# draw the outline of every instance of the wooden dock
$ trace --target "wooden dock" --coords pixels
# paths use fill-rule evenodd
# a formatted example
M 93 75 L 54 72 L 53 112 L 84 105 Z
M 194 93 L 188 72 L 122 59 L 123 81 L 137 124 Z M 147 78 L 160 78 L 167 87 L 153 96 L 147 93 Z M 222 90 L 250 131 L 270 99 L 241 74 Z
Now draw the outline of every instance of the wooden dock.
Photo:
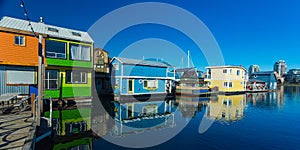
M 7 114 L 0 114 L 0 141 L 1 139 L 0 149 L 34 149 L 34 143 L 32 143 L 35 133 L 35 128 L 33 122 L 33 117 L 31 117 L 31 112 L 30 110 L 28 111 L 12 111 L 11 113 Z

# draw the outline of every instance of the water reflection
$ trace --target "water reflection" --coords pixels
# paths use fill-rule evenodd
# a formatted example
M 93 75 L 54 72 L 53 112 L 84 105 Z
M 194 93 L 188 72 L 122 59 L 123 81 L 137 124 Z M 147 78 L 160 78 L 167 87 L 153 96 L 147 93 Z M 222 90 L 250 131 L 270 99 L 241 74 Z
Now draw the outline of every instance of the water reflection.
M 123 137 L 129 134 L 137 134 L 142 132 L 166 128 L 171 127 L 171 128 L 175 126 L 174 119 L 174 115 L 172 111 L 172 105 L 173 101 L 152 101 L 148 102 L 136 102 L 124 103 L 114 102 L 115 108 L 114 107 L 115 115 L 115 119 L 117 123 L 113 126 L 112 135 L 117 136 Z
M 277 88 L 276 92 L 270 92 L 252 93 L 247 93 L 246 95 L 247 101 L 249 101 L 251 106 L 253 107 L 260 108 L 271 109 L 275 109 L 283 107 L 285 103 L 285 99 L 286 99 L 284 91 L 286 89 L 282 86 L 281 86 Z
M 177 96 L 175 100 L 175 105 L 177 105 L 182 114 L 182 117 L 187 118 L 192 118 L 196 117 L 196 113 L 199 112 L 200 112 L 208 105 L 209 101 L 217 101 L 217 97 L 216 96 L 208 97 L 191 97 L 181 96 Z
M 209 101 L 208 106 L 206 110 L 206 117 L 214 119 L 217 121 L 229 123 L 230 122 L 239 120 L 243 118 L 244 116 L 244 109 L 247 105 L 244 93 L 243 95 L 218 95 L 218 100 L 216 101 Z
M 86 133 L 76 133 L 69 137 L 66 130 L 64 135 L 57 138 L 54 147 L 56 149 L 91 149 L 93 145 L 95 149 L 121 148 L 114 145 L 128 146 L 125 144 L 141 144 L 144 142 L 154 142 L 153 146 L 158 143 L 153 141 L 160 141 L 164 135 L 174 134 L 173 139 L 161 145 L 158 145 L 152 149 L 164 149 L 168 147 L 175 149 L 183 149 L 187 145 L 191 145 L 195 144 L 203 146 L 204 149 L 232 149 L 241 148 L 256 141 L 261 145 L 272 145 L 276 148 L 280 149 L 284 148 L 281 141 L 284 140 L 288 149 L 293 148 L 299 139 L 296 131 L 299 131 L 299 126 L 290 126 L 290 121 L 298 125 L 300 122 L 297 118 L 299 115 L 298 107 L 299 108 L 300 87 L 278 87 L 277 92 L 250 93 L 239 95 L 219 95 L 213 98 L 181 97 L 177 97 L 173 100 L 167 100 L 161 99 L 142 102 L 115 102 L 109 99 L 101 99 L 101 103 L 96 105 L 101 105 L 106 109 L 101 109 L 93 106 L 93 111 L 91 111 L 91 123 L 87 123 L 87 130 L 90 124 L 93 126 L 93 142 L 90 135 L 83 135 Z M 201 121 L 203 116 L 211 119 L 215 121 L 205 134 L 199 134 L 197 130 Z M 228 144 L 232 141 L 242 141 L 235 146 Z M 262 137 L 269 140 L 263 140 L 257 141 L 257 137 Z M 189 136 L 193 137 L 188 140 L 181 141 Z M 62 124 L 70 123 L 72 120 L 67 120 Z M 253 149 L 263 147 L 253 145 Z M 107 143 L 105 137 L 111 137 Z M 176 129 L 180 127 L 184 128 L 184 130 Z M 240 122 L 237 124 L 232 122 Z M 178 143 L 183 146 L 176 145 Z M 95 114 L 94 110 L 98 111 Z M 83 120 L 78 119 L 79 122 Z

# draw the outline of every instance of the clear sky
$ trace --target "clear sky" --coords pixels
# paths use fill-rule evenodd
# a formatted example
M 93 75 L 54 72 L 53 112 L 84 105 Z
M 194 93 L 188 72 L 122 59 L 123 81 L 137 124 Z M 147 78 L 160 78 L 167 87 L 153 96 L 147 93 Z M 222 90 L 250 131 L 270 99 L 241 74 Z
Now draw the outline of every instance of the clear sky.
M 261 70 L 272 70 L 274 64 L 277 60 L 282 59 L 286 61 L 289 69 L 294 68 L 300 68 L 299 56 L 300 40 L 300 0 L 233 0 L 189 0 L 183 1 L 175 0 L 162 0 L 154 2 L 163 2 L 178 6 L 188 11 L 198 17 L 209 29 L 218 43 L 223 55 L 226 64 L 242 65 L 247 68 L 252 64 L 256 64 L 260 66 Z M 177 66 L 182 66 L 182 58 L 174 54 L 172 50 L 180 49 L 185 51 L 190 50 L 194 64 L 198 69 L 203 70 L 207 63 L 198 47 L 185 35 L 171 28 L 165 26 L 152 24 L 134 26 L 124 30 L 115 36 L 104 48 L 110 52 L 110 56 L 117 56 L 126 50 L 136 54 L 135 48 L 142 49 L 145 44 L 143 51 L 149 52 L 149 57 L 156 57 L 150 54 L 158 53 L 162 55 L 161 58 L 173 56 L 176 57 L 176 61 L 171 61 Z M 99 19 L 106 14 L 120 7 L 135 3 L 147 1 L 133 0 L 86 0 L 82 1 L 66 0 L 53 0 L 49 1 L 37 0 L 24 0 L 29 16 L 32 21 L 38 21 L 41 15 L 44 19 L 45 23 L 53 25 L 86 31 Z M 19 0 L 0 0 L 0 16 L 8 16 L 25 19 L 24 13 Z M 157 43 L 151 47 L 149 41 Z M 169 53 L 164 54 L 159 53 L 165 50 Z M 184 57 L 184 66 L 186 66 L 186 61 Z M 97 40 L 94 45 L 97 47 Z

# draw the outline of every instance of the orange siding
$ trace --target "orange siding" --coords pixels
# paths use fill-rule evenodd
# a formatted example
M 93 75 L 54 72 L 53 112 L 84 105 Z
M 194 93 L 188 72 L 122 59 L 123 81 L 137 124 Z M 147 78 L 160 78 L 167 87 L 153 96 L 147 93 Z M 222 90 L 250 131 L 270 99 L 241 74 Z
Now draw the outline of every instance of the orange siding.
M 25 37 L 25 46 L 21 46 L 17 45 L 14 44 L 14 36 L 20 34 L 10 33 L 9 33 L 1 31 L 0 34 L 0 64 L 14 65 L 31 66 L 37 66 L 38 64 L 38 38 L 32 37 L 34 36 L 23 35 L 21 35 Z

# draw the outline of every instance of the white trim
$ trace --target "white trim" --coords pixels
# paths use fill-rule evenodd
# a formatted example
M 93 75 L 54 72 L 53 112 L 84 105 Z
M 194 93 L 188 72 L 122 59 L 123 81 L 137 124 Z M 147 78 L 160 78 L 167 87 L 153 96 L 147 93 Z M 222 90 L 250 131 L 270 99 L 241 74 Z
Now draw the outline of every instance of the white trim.
M 167 94 L 167 92 L 151 92 L 147 93 L 134 93 L 130 94 L 126 93 L 124 94 L 120 94 L 120 96 L 125 95 L 137 95 L 150 94 Z
M 116 76 L 114 77 L 125 78 L 140 79 L 138 78 L 147 79 L 163 79 L 167 80 L 168 79 L 172 80 L 174 78 L 170 77 L 154 77 L 140 76 Z
M 226 81 L 224 80 L 228 81 L 226 80 L 231 81 L 246 81 L 245 78 L 215 78 L 207 79 L 206 77 L 206 80 L 214 81 L 218 80 L 216 81 Z

